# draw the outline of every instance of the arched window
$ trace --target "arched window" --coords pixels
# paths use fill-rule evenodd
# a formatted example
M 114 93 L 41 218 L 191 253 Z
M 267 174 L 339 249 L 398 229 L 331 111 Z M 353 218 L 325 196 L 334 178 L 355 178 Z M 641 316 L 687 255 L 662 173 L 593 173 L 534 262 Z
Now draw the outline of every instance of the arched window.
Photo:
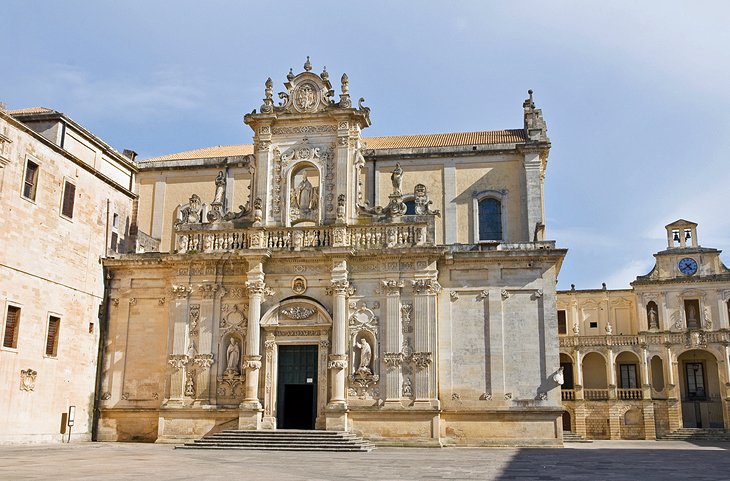
M 482 198 L 478 203 L 478 215 L 479 241 L 490 240 L 503 240 L 502 217 L 502 203 L 497 199 L 490 197 Z
M 406 201 L 403 202 L 406 206 L 406 211 L 405 215 L 415 215 L 416 213 L 416 209 L 415 200 L 410 200 Z

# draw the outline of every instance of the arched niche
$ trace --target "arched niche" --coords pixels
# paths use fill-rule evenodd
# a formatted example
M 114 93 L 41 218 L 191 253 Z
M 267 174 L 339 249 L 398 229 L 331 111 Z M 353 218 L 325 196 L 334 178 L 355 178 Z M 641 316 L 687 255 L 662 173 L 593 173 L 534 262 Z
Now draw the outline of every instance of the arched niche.
M 312 226 L 320 224 L 322 219 L 322 192 L 321 173 L 317 166 L 309 162 L 298 162 L 290 171 L 287 179 L 288 183 L 287 217 L 289 226 Z
M 650 364 L 651 372 L 651 383 L 652 389 L 658 393 L 661 392 L 665 389 L 664 372 L 663 360 L 660 356 L 656 355 L 651 358 Z
M 659 309 L 655 301 L 649 301 L 646 306 L 647 326 L 648 330 L 658 330 L 660 327 Z
M 606 360 L 602 355 L 596 352 L 589 352 L 582 358 L 583 383 L 585 389 L 608 389 L 608 384 L 606 368 Z

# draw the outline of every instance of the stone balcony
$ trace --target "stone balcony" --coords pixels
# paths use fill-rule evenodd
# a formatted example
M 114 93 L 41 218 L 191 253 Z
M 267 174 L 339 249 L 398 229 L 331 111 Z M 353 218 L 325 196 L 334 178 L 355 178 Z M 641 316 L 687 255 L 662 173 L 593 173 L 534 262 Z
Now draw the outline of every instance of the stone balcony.
M 715 331 L 691 330 L 676 332 L 661 332 L 653 333 L 649 332 L 633 335 L 606 335 L 584 336 L 560 335 L 559 340 L 560 347 L 571 348 L 614 346 L 668 345 L 702 346 L 711 343 L 730 343 L 730 331 L 725 329 Z
M 177 253 L 196 252 L 214 253 L 250 249 L 260 249 L 298 251 L 314 249 L 346 247 L 358 250 L 396 249 L 435 246 L 434 223 L 432 216 L 402 216 L 402 222 L 357 224 L 351 225 L 339 224 L 299 227 L 266 226 L 237 228 L 229 222 L 179 225 L 175 233 L 175 244 Z

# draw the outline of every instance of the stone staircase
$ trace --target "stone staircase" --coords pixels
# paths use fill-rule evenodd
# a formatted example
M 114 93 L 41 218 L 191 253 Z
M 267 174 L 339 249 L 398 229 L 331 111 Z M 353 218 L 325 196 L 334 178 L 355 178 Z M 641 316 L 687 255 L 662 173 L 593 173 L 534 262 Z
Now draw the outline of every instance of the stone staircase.
M 659 440 L 692 441 L 721 442 L 730 442 L 730 430 L 715 428 L 680 428 L 678 430 L 663 436 L 656 438 Z
M 374 449 L 373 445 L 352 433 L 333 431 L 309 430 L 225 430 L 176 447 L 178 449 L 216 449 L 241 450 L 311 451 L 360 452 L 366 452 Z
M 592 443 L 592 441 L 588 440 L 577 434 L 573 432 L 569 431 L 563 431 L 563 443 Z

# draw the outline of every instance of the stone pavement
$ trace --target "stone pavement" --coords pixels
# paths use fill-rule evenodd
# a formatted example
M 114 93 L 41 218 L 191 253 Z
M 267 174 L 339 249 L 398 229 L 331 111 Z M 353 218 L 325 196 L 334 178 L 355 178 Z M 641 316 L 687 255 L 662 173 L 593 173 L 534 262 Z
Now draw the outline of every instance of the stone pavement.
M 609 480 L 730 480 L 730 444 L 700 445 L 682 442 L 628 441 L 599 441 L 591 444 L 568 444 L 565 449 L 467 448 L 378 448 L 368 453 L 302 453 L 243 451 L 203 451 L 175 450 L 169 445 L 121 443 L 84 443 L 65 445 L 48 445 L 0 446 L 0 480 L 111 480 L 144 479 L 151 481 L 182 480 L 338 480 L 342 479 L 369 480 Z

